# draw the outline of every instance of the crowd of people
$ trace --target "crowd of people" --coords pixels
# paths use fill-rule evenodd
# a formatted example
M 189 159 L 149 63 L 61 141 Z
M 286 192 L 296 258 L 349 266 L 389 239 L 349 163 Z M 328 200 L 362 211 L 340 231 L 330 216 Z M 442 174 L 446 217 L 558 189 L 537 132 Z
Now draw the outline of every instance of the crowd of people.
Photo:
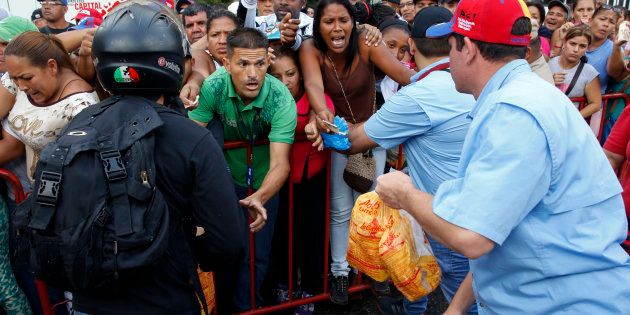
M 71 122 L 114 102 L 133 107 L 150 102 L 162 123 L 155 132 L 155 180 L 142 175 L 138 184 L 156 188 L 164 196 L 174 227 L 169 230 L 168 245 L 140 281 L 119 281 L 114 287 L 49 288 L 50 299 L 77 314 L 197 314 L 204 311 L 196 270 L 213 271 L 218 313 L 227 314 L 321 294 L 325 277 L 329 277 L 331 303 L 347 306 L 354 271 L 346 259 L 352 209 L 360 193 L 375 190 L 386 205 L 409 212 L 422 227 L 441 270 L 441 290 L 449 305 L 446 314 L 576 313 L 630 314 L 630 287 L 630 180 L 616 178 L 630 154 L 630 110 L 623 101 L 602 102 L 602 95 L 611 92 L 630 93 L 630 18 L 626 8 L 610 6 L 598 0 L 553 1 L 489 0 L 385 0 L 376 4 L 358 0 L 320 0 L 310 7 L 305 0 L 241 0 L 229 6 L 191 1 L 126 0 L 108 12 L 85 8 L 67 22 L 67 0 L 38 0 L 42 6 L 28 19 L 0 11 L 0 118 L 2 122 L 0 166 L 16 174 L 25 190 L 38 197 L 49 192 L 38 163 L 62 135 L 84 135 L 67 129 Z M 14 213 L 19 213 L 15 193 L 7 186 L 0 200 L 0 304 L 8 314 L 41 314 L 33 266 L 39 251 L 24 260 Z M 392 299 L 393 284 L 373 281 L 373 290 L 385 314 L 424 314 L 429 300 Z M 347 178 L 348 165 L 357 158 L 371 161 L 360 186 Z M 293 220 L 293 283 L 287 283 L 287 220 Z M 345 150 L 328 148 L 322 135 L 346 136 L 351 146 Z M 325 224 L 329 224 L 330 260 L 324 263 Z M 297 306 L 295 314 L 314 314 L 315 303 Z M 400 144 L 404 149 L 404 169 L 394 170 Z M 221 148 L 233 141 L 246 142 L 252 153 L 245 148 Z M 349 132 L 340 132 L 335 122 L 347 121 Z M 250 283 L 250 259 L 253 263 L 254 283 Z M 331 274 L 323 274 L 323 264 L 329 263 Z M 330 221 L 326 223 L 326 204 L 330 204 Z M 37 236 L 28 241 L 36 248 Z

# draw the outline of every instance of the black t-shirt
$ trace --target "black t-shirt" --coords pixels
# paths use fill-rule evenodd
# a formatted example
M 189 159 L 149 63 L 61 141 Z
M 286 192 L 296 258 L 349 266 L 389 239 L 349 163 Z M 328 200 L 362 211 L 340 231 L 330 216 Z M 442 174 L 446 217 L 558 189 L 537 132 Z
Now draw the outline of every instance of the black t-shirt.
M 164 124 L 155 131 L 155 162 L 157 170 L 157 185 L 167 201 L 171 215 L 180 216 L 185 213 L 190 215 L 190 210 L 198 225 L 204 228 L 206 234 L 196 239 L 197 253 L 204 269 L 213 269 L 217 265 L 236 264 L 246 245 L 246 225 L 233 187 L 233 183 L 221 149 L 208 131 L 175 111 L 159 112 Z M 190 278 L 190 248 L 182 228 L 172 233 L 166 254 L 157 265 L 153 276 L 144 283 L 140 283 L 116 290 L 98 290 L 79 292 L 73 292 L 75 310 L 92 314 L 199 314 L 200 310 Z
M 38 30 L 44 34 L 49 35 L 53 34 L 54 35 L 69 31 L 71 27 L 74 27 L 75 25 L 76 24 L 68 23 L 68 26 L 62 29 L 60 29 L 50 28 L 49 26 L 45 26 Z

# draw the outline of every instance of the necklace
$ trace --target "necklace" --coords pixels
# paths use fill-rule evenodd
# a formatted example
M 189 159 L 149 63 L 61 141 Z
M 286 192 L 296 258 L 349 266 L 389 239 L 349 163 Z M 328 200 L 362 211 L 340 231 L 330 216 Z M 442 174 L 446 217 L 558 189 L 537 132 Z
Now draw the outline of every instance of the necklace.
M 81 80 L 80 78 L 77 78 L 70 80 L 65 84 L 60 93 L 55 103 L 60 101 L 66 89 L 69 85 L 71 83 L 74 81 Z
M 353 123 L 356 124 L 357 122 L 354 115 L 351 107 L 345 92 L 344 88 L 337 71 L 334 63 L 327 52 L 326 51 L 326 56 L 329 61 L 331 64 L 336 78 L 342 92 L 342 94 L 350 112 Z M 373 113 L 376 112 L 375 97 L 376 92 L 374 91 Z
M 331 64 L 337 80 L 342 92 L 342 94 L 345 100 L 350 112 L 354 124 L 356 124 L 356 120 L 353 113 L 352 109 L 346 95 L 345 91 L 341 82 L 334 63 L 327 52 L 326 51 L 326 56 Z

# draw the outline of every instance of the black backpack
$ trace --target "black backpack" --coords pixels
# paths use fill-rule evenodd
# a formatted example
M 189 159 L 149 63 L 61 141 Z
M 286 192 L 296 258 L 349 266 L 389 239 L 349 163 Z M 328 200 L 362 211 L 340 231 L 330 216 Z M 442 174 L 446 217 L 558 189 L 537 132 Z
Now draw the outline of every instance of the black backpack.
M 74 290 L 115 287 L 127 282 L 141 281 L 139 277 L 150 274 L 152 268 L 168 247 L 170 229 L 177 225 L 172 223 L 164 196 L 156 186 L 156 170 L 154 162 L 154 130 L 163 124 L 153 102 L 143 98 L 130 96 L 115 96 L 83 110 L 63 130 L 59 138 L 44 148 L 37 164 L 33 192 L 26 201 L 19 206 L 13 217 L 18 239 L 18 259 L 27 260 L 37 277 L 59 289 Z

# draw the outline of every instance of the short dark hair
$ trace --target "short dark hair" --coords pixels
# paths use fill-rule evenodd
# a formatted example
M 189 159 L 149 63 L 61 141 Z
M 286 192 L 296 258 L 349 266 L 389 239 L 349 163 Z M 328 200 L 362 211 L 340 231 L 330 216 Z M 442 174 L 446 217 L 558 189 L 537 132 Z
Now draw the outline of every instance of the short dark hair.
M 414 43 L 418 52 L 422 54 L 425 57 L 434 57 L 447 56 L 450 50 L 450 46 L 448 42 L 448 36 L 443 38 L 413 38 Z
M 542 26 L 543 22 L 544 22 L 546 13 L 544 5 L 539 1 L 537 0 L 533 0 L 525 2 L 526 6 L 528 7 L 532 6 L 537 8 L 538 9 L 540 13 L 540 17 L 539 24 L 540 25 Z
M 396 18 L 387 18 L 377 25 L 379 31 L 383 34 L 391 29 L 398 29 L 404 32 L 408 35 L 411 36 L 411 30 L 409 25 L 407 22 L 400 20 Z
M 278 60 L 284 57 L 290 58 L 295 64 L 298 69 L 298 72 L 301 73 L 301 66 L 299 60 L 298 54 L 296 51 L 289 47 L 285 46 L 279 46 L 278 48 L 274 49 L 273 53 L 276 58 L 276 60 Z
M 208 14 L 210 10 L 210 9 L 207 5 L 203 4 L 194 4 L 189 6 L 182 10 L 181 14 L 184 16 L 193 16 L 201 12 L 205 12 Z
M 489 43 L 471 39 L 472 42 L 476 44 L 483 58 L 492 62 L 499 62 L 516 59 L 524 59 L 527 50 L 527 46 L 517 46 L 502 44 Z M 514 22 L 511 32 L 512 35 L 523 36 L 531 33 L 531 27 L 532 29 L 531 20 L 527 17 L 521 17 Z M 454 33 L 453 34 L 456 41 L 456 50 L 461 51 L 464 45 L 464 36 Z
M 209 17 L 211 13 L 210 9 L 207 5 L 203 4 L 194 4 L 187 7 L 181 11 L 182 17 L 182 23 L 185 27 L 186 23 L 185 18 L 194 16 L 201 12 L 205 12 L 207 17 Z
M 538 55 L 539 52 L 540 54 L 541 44 L 542 43 L 539 35 L 537 37 L 531 40 L 529 46 L 532 50 L 533 52 L 538 53 L 535 55 Z
M 228 10 L 224 9 L 220 9 L 211 13 L 208 17 L 208 18 L 206 26 L 208 32 L 210 31 L 210 27 L 212 22 L 217 19 L 222 18 L 228 18 L 233 21 L 237 28 L 242 27 L 240 19 L 235 15 L 235 14 Z
M 227 52 L 228 58 L 232 56 L 235 48 L 253 49 L 257 49 L 261 48 L 266 49 L 268 46 L 268 41 L 265 35 L 256 29 L 250 28 L 237 28 L 228 34 L 227 41 Z
M 396 15 L 396 11 L 392 8 L 388 6 L 381 3 L 371 5 L 372 10 L 366 23 L 376 27 L 381 23 L 386 20 L 392 18 L 397 19 Z

